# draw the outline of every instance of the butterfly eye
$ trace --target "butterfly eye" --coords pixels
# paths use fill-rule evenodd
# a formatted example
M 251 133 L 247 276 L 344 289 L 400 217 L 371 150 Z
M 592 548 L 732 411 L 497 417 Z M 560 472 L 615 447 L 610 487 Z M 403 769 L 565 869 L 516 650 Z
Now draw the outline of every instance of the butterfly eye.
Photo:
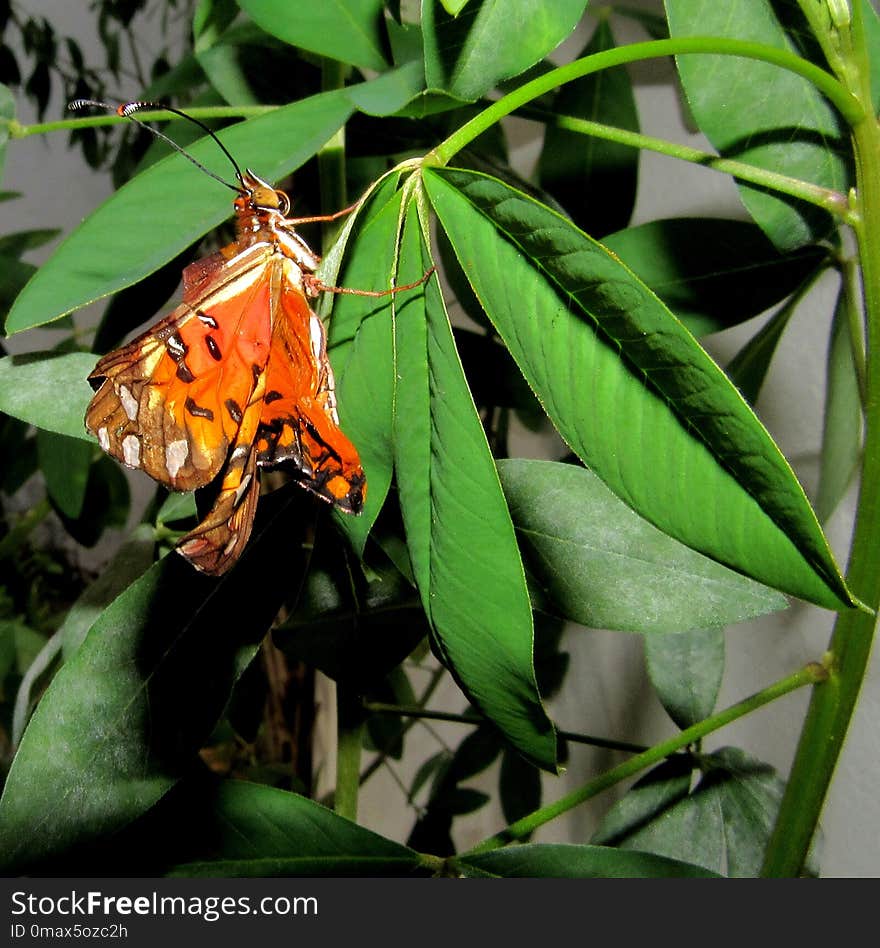
M 279 190 L 275 192 L 279 203 L 279 210 L 282 215 L 286 216 L 289 214 L 291 206 L 289 198 L 285 192 Z

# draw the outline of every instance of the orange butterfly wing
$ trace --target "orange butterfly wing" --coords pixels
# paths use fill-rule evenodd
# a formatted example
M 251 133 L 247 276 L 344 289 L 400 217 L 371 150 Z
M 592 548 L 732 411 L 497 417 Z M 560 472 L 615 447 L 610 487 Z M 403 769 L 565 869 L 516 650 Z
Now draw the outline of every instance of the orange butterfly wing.
M 264 400 L 256 446 L 258 465 L 268 468 L 287 461 L 300 478 L 301 485 L 346 512 L 360 513 L 366 492 L 365 476 L 356 449 L 339 428 L 332 371 L 326 352 L 326 333 L 320 319 L 311 309 L 301 287 L 294 264 L 284 260 L 282 285 L 274 322 Z
M 101 359 L 88 378 L 97 389 L 86 413 L 86 426 L 98 439 L 103 449 L 126 465 L 143 471 L 175 491 L 191 490 L 213 481 L 225 463 L 270 352 L 271 326 L 268 254 L 264 246 L 250 249 L 227 263 L 209 257 L 214 274 L 210 282 L 204 278 L 205 261 L 193 265 L 203 277 L 194 285 L 190 275 L 182 306 L 135 340 Z

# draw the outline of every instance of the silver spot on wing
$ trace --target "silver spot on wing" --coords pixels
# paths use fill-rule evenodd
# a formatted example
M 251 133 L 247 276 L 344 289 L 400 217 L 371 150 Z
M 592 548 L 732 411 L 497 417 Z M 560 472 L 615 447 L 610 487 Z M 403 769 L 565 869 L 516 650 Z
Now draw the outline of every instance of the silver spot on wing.
M 187 439 L 179 439 L 167 444 L 165 450 L 165 456 L 166 468 L 171 478 L 175 478 L 183 465 L 186 461 L 189 453 L 189 447 Z
M 140 464 L 140 443 L 138 439 L 135 435 L 129 434 L 122 440 L 123 456 L 124 464 L 132 468 L 137 468 Z

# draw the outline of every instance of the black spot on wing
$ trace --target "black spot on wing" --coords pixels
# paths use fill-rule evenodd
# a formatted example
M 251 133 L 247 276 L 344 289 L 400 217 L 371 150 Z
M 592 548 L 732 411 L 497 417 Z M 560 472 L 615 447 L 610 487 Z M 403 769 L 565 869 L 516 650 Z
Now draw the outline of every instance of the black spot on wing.
M 200 406 L 191 397 L 187 397 L 185 404 L 185 408 L 188 413 L 195 417 L 199 417 L 204 418 L 212 422 L 214 418 L 214 414 L 211 409 Z
M 225 406 L 231 418 L 236 424 L 240 424 L 243 416 L 241 408 L 235 400 L 230 398 L 225 401 Z
M 216 361 L 222 361 L 222 353 L 218 344 L 214 337 L 208 334 L 205 338 L 206 346 L 211 357 Z

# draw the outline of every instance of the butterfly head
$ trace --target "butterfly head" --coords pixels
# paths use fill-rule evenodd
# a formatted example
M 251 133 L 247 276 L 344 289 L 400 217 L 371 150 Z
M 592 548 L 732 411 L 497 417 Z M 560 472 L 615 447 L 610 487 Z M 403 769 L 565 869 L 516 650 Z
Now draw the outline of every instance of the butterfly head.
M 249 169 L 240 176 L 241 187 L 239 194 L 234 203 L 236 210 L 240 213 L 256 213 L 277 212 L 284 216 L 288 215 L 290 208 L 290 200 L 285 192 L 273 188 L 271 184 L 261 179 Z

